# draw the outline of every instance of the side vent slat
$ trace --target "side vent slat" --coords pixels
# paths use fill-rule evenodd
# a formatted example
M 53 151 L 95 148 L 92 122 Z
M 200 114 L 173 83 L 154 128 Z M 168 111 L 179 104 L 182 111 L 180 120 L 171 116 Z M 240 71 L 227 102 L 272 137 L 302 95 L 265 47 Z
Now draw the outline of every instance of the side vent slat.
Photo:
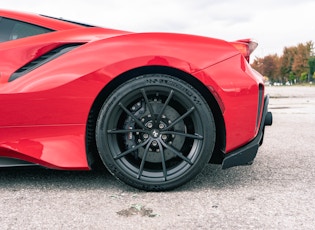
M 63 45 L 52 50 L 35 59 L 23 66 L 11 75 L 9 79 L 9 82 L 13 81 L 21 77 L 34 70 L 47 63 L 68 52 L 82 45 L 82 43 L 79 44 L 77 43 L 73 44 L 69 44 Z

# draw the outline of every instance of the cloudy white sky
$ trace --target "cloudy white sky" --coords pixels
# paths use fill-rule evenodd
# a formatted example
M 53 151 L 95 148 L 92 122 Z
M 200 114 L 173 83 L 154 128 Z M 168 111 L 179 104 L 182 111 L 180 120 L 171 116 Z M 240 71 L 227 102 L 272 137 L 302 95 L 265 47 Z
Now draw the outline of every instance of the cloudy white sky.
M 5 0 L 1 0 L 0 4 L 0 8 L 7 9 L 38 13 L 75 20 L 100 26 L 138 32 L 157 31 L 184 33 L 194 34 L 219 38 L 231 41 L 243 38 L 253 38 L 259 42 L 259 46 L 253 55 L 261 57 L 271 54 L 277 53 L 281 56 L 284 46 L 292 46 L 309 41 L 315 41 L 315 0 L 309 0 L 198 0 Z

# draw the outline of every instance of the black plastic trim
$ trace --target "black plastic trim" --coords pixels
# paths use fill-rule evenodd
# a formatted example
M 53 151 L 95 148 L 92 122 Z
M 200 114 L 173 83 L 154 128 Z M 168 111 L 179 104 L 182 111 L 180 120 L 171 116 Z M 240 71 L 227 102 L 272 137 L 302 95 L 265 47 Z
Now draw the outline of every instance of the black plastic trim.
M 9 83 L 23 76 L 32 71 L 49 62 L 70 51 L 82 45 L 82 43 L 79 44 L 77 43 L 73 44 L 69 44 L 63 45 L 52 50 L 35 59 L 23 66 L 11 75 L 9 79 Z
M 74 21 L 61 18 L 54 17 L 45 15 L 40 14 L 42 15 L 39 15 L 47 18 L 49 18 L 54 19 L 60 21 L 67 22 L 73 24 L 74 24 L 85 27 L 96 27 L 96 26 L 84 23 Z
M 266 95 L 264 101 L 264 106 L 260 127 L 258 133 L 254 139 L 250 142 L 244 146 L 241 147 L 227 154 L 223 160 L 222 165 L 222 169 L 226 169 L 232 167 L 242 165 L 247 165 L 251 164 L 256 156 L 259 147 L 264 135 L 264 129 L 265 125 L 272 125 L 270 124 L 265 124 L 265 120 L 268 113 L 268 116 L 272 116 L 270 112 L 268 112 L 269 96 L 270 95 Z
M 256 122 L 256 127 L 258 126 L 259 122 L 259 118 L 261 114 L 262 104 L 263 103 L 264 87 L 261 85 L 259 85 L 258 98 L 258 110 Z
M 35 164 L 21 160 L 13 158 L 1 157 L 0 158 L 0 168 L 9 167 L 30 166 L 32 166 L 37 165 Z

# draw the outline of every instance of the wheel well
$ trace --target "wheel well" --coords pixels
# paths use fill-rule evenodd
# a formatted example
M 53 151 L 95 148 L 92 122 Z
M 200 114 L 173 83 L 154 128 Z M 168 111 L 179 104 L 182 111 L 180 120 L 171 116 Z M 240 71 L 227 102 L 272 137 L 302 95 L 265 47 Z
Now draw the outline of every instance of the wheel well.
M 223 117 L 219 106 L 217 102 L 206 86 L 197 79 L 193 77 L 189 74 L 177 69 L 168 67 L 158 66 L 148 66 L 144 67 L 138 68 L 125 72 L 114 79 L 108 84 L 104 88 L 99 94 L 95 100 L 90 111 L 87 124 L 86 137 L 86 147 L 88 163 L 91 168 L 98 168 L 103 167 L 102 162 L 98 154 L 95 138 L 95 130 L 97 118 L 105 99 L 120 85 L 125 82 L 135 77 L 146 74 L 154 73 L 163 74 L 167 74 L 172 76 L 177 77 L 185 81 L 191 85 L 198 90 L 207 102 L 213 113 L 215 121 L 216 127 L 216 142 L 213 154 L 210 162 L 218 164 L 222 163 L 223 157 L 223 152 L 225 148 L 225 127 Z

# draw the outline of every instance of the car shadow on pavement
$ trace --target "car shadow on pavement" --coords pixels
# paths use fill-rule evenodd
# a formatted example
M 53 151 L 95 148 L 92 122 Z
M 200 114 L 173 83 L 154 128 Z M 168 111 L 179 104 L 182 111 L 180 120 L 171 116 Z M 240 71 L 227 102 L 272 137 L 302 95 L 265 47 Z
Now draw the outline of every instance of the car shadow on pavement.
M 86 189 L 90 190 L 97 189 L 106 189 L 110 188 L 119 189 L 126 191 L 135 192 L 140 190 L 135 189 L 116 180 L 105 168 L 93 171 L 64 171 L 47 169 L 40 167 L 19 167 L 15 168 L 4 168 L 0 169 L 0 180 L 1 182 L 0 189 L 37 189 L 41 188 L 50 189 L 58 189 L 62 190 L 71 189 Z M 179 188 L 175 189 L 175 191 L 185 191 L 208 188 L 211 189 L 222 189 L 242 186 L 247 184 L 255 178 L 253 166 L 245 166 L 230 168 L 232 169 L 222 170 L 220 165 L 215 165 L 209 164 L 204 169 L 196 178 Z
M 6 188 L 9 189 L 36 189 L 41 188 L 50 189 L 58 189 L 62 190 L 71 189 L 104 189 L 113 187 L 118 186 L 116 187 L 126 186 L 117 181 L 105 168 L 97 170 L 89 171 L 65 171 L 46 169 L 46 168 L 31 166 L 33 167 L 0 168 L 0 180 L 1 182 L 0 189 Z
M 204 169 L 197 177 L 186 185 L 178 189 L 183 190 L 207 189 L 211 189 L 218 190 L 230 188 L 237 188 L 250 185 L 257 178 L 254 165 L 242 166 L 233 167 L 228 169 L 222 170 L 221 165 L 217 165 L 209 164 Z

